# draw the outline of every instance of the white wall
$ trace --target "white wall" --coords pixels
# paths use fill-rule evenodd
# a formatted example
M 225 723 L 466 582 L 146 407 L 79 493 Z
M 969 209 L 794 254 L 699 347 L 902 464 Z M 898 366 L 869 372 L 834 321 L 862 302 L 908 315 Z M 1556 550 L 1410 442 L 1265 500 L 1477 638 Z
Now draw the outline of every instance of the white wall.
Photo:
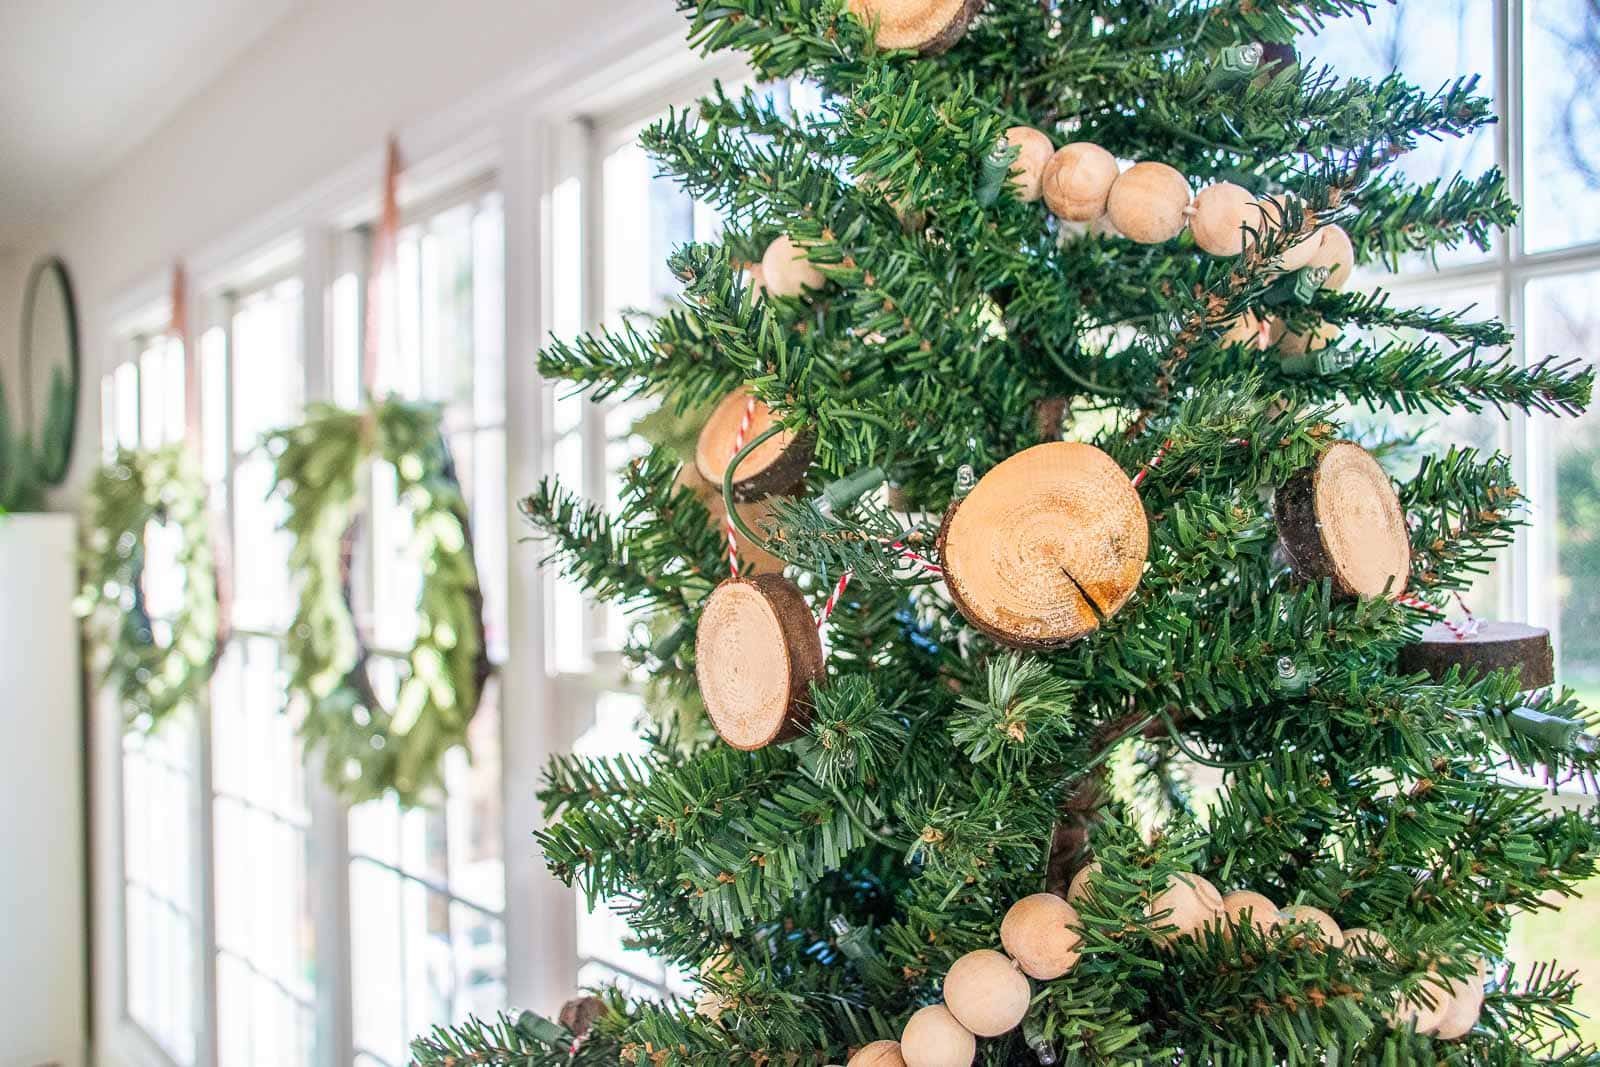
M 19 369 L 20 307 L 25 279 L 25 264 L 19 249 L 0 247 L 0 382 L 4 383 L 13 412 L 17 411 L 19 385 L 18 380 Z
M 75 280 L 86 339 L 84 389 L 74 476 L 54 503 L 69 507 L 96 452 L 99 367 L 109 358 L 107 343 L 120 302 L 137 290 L 159 299 L 172 263 L 180 257 L 193 261 L 233 241 L 243 252 L 254 235 L 269 238 L 274 222 L 293 228 L 298 204 L 331 181 L 355 175 L 367 188 L 376 189 L 381 145 L 390 131 L 399 133 L 403 148 L 433 125 L 461 126 L 461 114 L 481 112 L 488 121 L 510 102 L 592 71 L 598 59 L 682 37 L 682 23 L 670 0 L 341 0 L 306 4 L 266 34 L 254 48 L 91 189 L 67 217 L 27 240 L 22 259 L 47 249 L 64 256 Z

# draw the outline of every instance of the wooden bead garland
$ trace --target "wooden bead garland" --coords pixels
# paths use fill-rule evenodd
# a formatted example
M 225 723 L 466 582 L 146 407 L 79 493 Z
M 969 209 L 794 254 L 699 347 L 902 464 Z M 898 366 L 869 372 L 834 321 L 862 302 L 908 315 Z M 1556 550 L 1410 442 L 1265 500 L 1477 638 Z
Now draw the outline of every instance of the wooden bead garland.
M 943 1003 L 925 1007 L 913 1014 L 902 1032 L 899 1053 L 908 1067 L 969 1067 L 976 1054 L 976 1039 L 973 1033 L 963 1026 Z
M 849 1059 L 847 1067 L 907 1067 L 898 1042 L 886 1040 L 872 1042 L 861 1048 Z
M 1241 926 L 1248 922 L 1258 934 L 1265 936 L 1278 928 L 1281 921 L 1280 910 L 1276 904 L 1262 894 L 1247 890 L 1237 890 L 1224 895 L 1222 903 L 1228 927 Z
M 980 949 L 967 953 L 952 965 L 944 980 L 943 989 L 945 1004 L 959 1022 L 977 1037 L 995 1037 L 1010 1031 L 1020 1024 L 1031 1000 L 1031 990 L 1027 979 L 1016 964 L 1001 952 L 990 949 Z
M 1223 896 L 1207 879 L 1195 874 L 1174 874 L 1169 877 L 1164 890 L 1152 899 L 1146 909 L 1147 916 L 1167 929 L 1152 933 L 1152 938 L 1159 944 L 1169 944 L 1183 937 L 1198 935 L 1207 925 L 1224 918 Z
M 809 259 L 803 248 L 786 235 L 780 235 L 769 244 L 760 263 L 764 292 L 783 297 L 799 297 L 807 290 L 821 290 L 826 284 L 826 278 Z
M 1072 142 L 1052 154 L 1042 176 L 1042 195 L 1049 210 L 1059 218 L 1076 222 L 1090 222 L 1105 215 L 1110 191 L 1118 176 L 1119 169 L 1116 159 L 1104 148 L 1088 142 Z
M 1208 186 L 1195 196 L 1189 225 L 1197 245 L 1207 253 L 1218 256 L 1238 256 L 1244 251 L 1247 227 L 1260 232 L 1263 227 L 1263 213 L 1256 199 L 1249 191 L 1234 183 L 1223 181 Z
M 1011 191 L 1023 203 L 1042 198 L 1053 215 L 1066 222 L 1091 224 L 1091 231 L 1115 233 L 1140 243 L 1162 243 L 1178 236 L 1187 225 L 1202 251 L 1222 257 L 1241 255 L 1248 246 L 1283 227 L 1289 202 L 1282 194 L 1258 198 L 1234 182 L 1218 181 L 1204 188 L 1191 199 L 1188 181 L 1181 172 L 1161 162 L 1137 161 L 1123 173 L 1111 152 L 1089 141 L 1074 141 L 1055 150 L 1038 170 L 1051 141 L 1042 130 L 1018 126 L 1007 129 L 1004 141 L 1020 153 L 1012 165 Z M 1329 226 L 1296 241 L 1276 257 L 1271 267 L 1288 273 L 1315 262 L 1330 269 L 1328 288 L 1340 288 L 1353 268 L 1353 246 L 1342 228 Z
M 1081 937 L 1078 931 L 1079 915 L 1073 905 L 1051 893 L 1039 893 L 1022 898 L 1009 909 L 1001 924 L 1000 935 L 1003 948 L 1029 977 L 1041 980 L 1051 980 L 1066 974 L 1078 962 Z
M 1323 938 L 1331 947 L 1338 948 L 1343 947 L 1345 940 L 1344 934 L 1334 919 L 1326 912 L 1309 905 L 1293 905 L 1283 910 L 1283 919 L 1288 922 L 1315 925 L 1320 931 Z
M 1136 163 L 1117 177 L 1108 194 L 1107 212 L 1113 225 L 1126 237 L 1143 244 L 1160 244 L 1177 237 L 1186 226 L 1190 195 L 1188 182 L 1178 170 L 1162 163 L 1145 161 Z
M 1011 167 L 1011 187 L 1015 197 L 1024 202 L 1037 202 L 1043 195 L 1043 180 L 1045 172 L 1054 155 L 1054 148 L 1049 138 L 1038 130 L 1024 126 L 1015 126 L 1008 129 L 1005 136 L 1007 143 L 1018 150 L 1018 155 Z

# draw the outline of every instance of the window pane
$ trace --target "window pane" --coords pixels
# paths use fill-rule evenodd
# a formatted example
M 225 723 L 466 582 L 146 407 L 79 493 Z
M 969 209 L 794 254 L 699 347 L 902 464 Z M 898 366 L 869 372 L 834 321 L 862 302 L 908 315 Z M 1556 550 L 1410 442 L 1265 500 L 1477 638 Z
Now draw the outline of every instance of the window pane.
M 300 286 L 298 280 L 290 280 L 244 298 L 233 317 L 233 445 L 240 453 L 256 447 L 265 432 L 293 424 L 303 404 L 304 374 L 300 344 Z
M 1479 75 L 1478 95 L 1493 96 L 1495 62 L 1493 25 L 1496 0 L 1399 0 L 1392 4 L 1372 4 L 1366 15 L 1332 19 L 1320 32 L 1302 38 L 1297 44 L 1303 62 L 1313 67 L 1328 65 L 1340 76 L 1377 79 L 1397 71 L 1418 87 L 1433 91 L 1460 77 Z M 1415 148 L 1396 161 L 1395 168 L 1416 183 L 1482 174 L 1495 164 L 1494 126 L 1489 125 L 1465 137 L 1423 138 Z M 1441 249 L 1436 257 L 1441 266 L 1482 259 L 1486 254 L 1470 244 L 1453 250 Z
M 283 713 L 283 688 L 277 641 L 248 637 L 233 644 L 221 663 L 214 683 L 212 712 L 216 931 L 218 948 L 219 1043 L 224 1067 L 272 1067 L 307 1063 L 314 1036 L 315 950 L 309 896 L 309 812 L 296 723 Z
M 1529 457 L 1533 475 L 1534 537 L 1530 563 L 1534 584 L 1530 592 L 1531 613 L 1557 635 L 1558 680 L 1579 689 L 1591 707 L 1600 707 L 1600 536 L 1600 414 L 1593 410 L 1579 418 L 1537 418 L 1532 437 L 1535 453 Z M 1600 272 L 1531 281 L 1527 288 L 1529 360 L 1551 353 L 1577 356 L 1592 362 L 1600 344 L 1600 314 L 1593 301 Z
M 130 733 L 123 741 L 124 932 L 126 959 L 126 1009 L 129 1016 L 180 1065 L 195 1063 L 198 936 L 193 897 L 194 860 L 188 828 L 192 825 L 194 727 L 189 719 L 174 719 L 153 737 Z
M 1600 14 L 1588 0 L 1524 0 L 1524 136 L 1526 249 L 1533 253 L 1600 238 L 1600 198 L 1594 194 L 1600 186 L 1600 114 L 1595 105 L 1594 84 L 1600 73 Z

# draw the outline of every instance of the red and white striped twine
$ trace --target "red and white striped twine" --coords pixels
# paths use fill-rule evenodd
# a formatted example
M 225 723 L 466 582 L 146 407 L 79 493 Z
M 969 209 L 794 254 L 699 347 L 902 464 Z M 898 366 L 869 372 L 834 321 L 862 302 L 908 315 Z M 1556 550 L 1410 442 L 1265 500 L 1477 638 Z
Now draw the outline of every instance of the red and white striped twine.
M 942 576 L 944 572 L 941 567 L 922 555 L 906 547 L 902 541 L 891 541 L 883 537 L 879 542 L 886 545 L 900 557 L 916 565 L 920 570 L 932 574 Z M 817 625 L 819 629 L 823 627 L 837 606 L 853 577 L 853 571 L 845 570 L 818 614 Z
M 1466 626 L 1459 625 L 1448 619 L 1444 610 L 1433 605 L 1410 593 L 1403 594 L 1395 598 L 1397 602 L 1438 617 L 1438 621 L 1458 640 L 1464 640 L 1476 633 L 1483 624 L 1476 617 L 1458 592 L 1452 593 L 1466 615 Z
M 730 575 L 736 579 L 740 576 L 738 557 L 737 535 L 731 503 L 725 514 L 725 525 Z M 729 460 L 730 464 L 743 448 L 752 425 L 757 401 L 753 394 L 747 401 L 733 445 Z

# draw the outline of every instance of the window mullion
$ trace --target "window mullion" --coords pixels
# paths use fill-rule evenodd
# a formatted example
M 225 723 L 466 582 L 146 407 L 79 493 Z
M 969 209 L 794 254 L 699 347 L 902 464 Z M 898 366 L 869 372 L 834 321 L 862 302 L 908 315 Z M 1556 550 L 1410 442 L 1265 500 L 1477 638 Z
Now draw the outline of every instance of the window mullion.
M 308 794 L 310 872 L 308 896 L 317 954 L 315 981 L 315 1041 L 312 1061 L 318 1067 L 348 1067 L 354 1057 L 349 862 L 348 807 L 327 785 L 320 766 L 310 766 L 306 777 Z M 301 292 L 301 345 L 305 395 L 309 402 L 332 402 L 334 398 L 332 358 L 327 320 L 327 300 L 334 272 L 332 260 L 337 233 L 327 227 L 312 225 L 302 231 Z

